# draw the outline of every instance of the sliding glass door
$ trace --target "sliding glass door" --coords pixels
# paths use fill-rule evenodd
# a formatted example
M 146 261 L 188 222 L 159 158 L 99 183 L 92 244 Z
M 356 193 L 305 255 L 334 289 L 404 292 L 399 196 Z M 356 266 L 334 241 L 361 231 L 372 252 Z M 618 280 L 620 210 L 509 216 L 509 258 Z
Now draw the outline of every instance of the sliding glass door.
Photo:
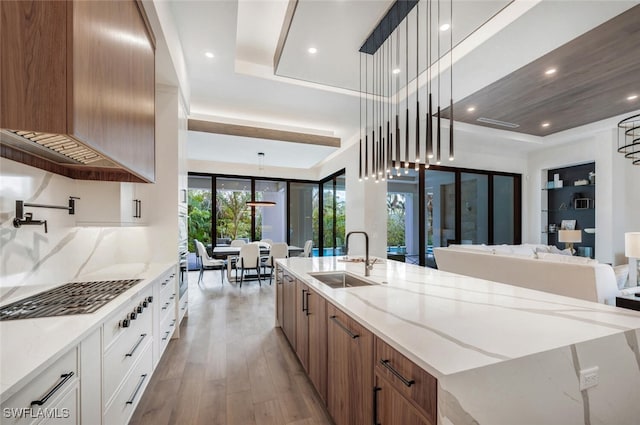
M 312 240 L 314 248 L 319 246 L 318 239 L 319 230 L 318 226 L 319 208 L 319 185 L 316 183 L 305 183 L 291 182 L 289 185 L 289 244 L 293 246 L 304 247 L 306 240 Z M 317 247 L 315 252 L 317 255 Z
M 275 203 L 275 206 L 255 207 L 255 233 L 254 240 L 269 239 L 274 242 L 286 242 L 286 210 L 287 202 L 286 181 L 255 180 L 255 201 L 270 201 Z
M 419 172 L 411 168 L 407 174 L 402 174 L 387 181 L 387 258 L 419 265 L 419 232 L 420 222 L 419 205 L 420 201 L 419 190 Z
M 468 173 L 461 173 L 460 197 L 461 199 L 460 244 L 487 244 L 489 240 L 489 222 L 488 218 L 489 210 L 489 178 L 488 174 Z
M 433 247 L 445 247 L 454 242 L 456 237 L 457 222 L 456 217 L 457 204 L 456 177 L 455 173 L 450 171 L 443 171 L 428 169 L 425 173 L 425 191 L 424 195 L 425 209 L 425 231 L 426 235 L 425 240 L 426 244 L 425 251 L 425 264 L 432 267 L 435 266 L 435 260 L 433 254 Z

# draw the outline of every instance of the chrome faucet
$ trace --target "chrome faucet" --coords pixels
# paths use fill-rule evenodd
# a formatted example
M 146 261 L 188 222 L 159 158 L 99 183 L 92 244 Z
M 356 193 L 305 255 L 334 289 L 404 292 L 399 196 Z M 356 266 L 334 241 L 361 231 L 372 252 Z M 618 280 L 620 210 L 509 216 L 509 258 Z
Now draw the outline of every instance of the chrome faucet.
M 365 277 L 370 276 L 370 271 L 373 267 L 374 261 L 370 263 L 369 256 L 369 238 L 367 233 L 363 231 L 352 231 L 347 234 L 345 240 L 346 240 L 345 247 L 346 254 L 348 255 L 349 251 L 349 237 L 353 234 L 363 234 L 365 237 L 365 250 L 366 248 L 365 255 Z

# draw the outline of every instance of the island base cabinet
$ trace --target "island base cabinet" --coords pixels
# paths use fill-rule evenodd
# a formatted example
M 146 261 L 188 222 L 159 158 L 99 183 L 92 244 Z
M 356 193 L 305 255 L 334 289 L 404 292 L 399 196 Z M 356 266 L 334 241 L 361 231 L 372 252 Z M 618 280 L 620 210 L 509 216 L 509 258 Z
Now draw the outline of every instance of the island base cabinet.
M 283 271 L 280 266 L 276 266 L 275 278 L 276 286 L 276 326 L 283 327 L 284 301 Z
M 327 394 L 327 327 L 326 300 L 311 289 L 307 294 L 308 328 L 308 366 L 307 370 L 310 379 L 322 399 L 326 404 Z
M 334 306 L 328 303 L 327 308 L 327 370 L 327 404 L 328 410 L 336 425 L 370 425 L 373 420 L 373 399 L 372 395 L 373 381 L 373 335 L 367 330 Z
M 423 417 L 405 397 L 401 393 L 397 391 L 391 383 L 376 373 L 376 386 L 373 391 L 374 406 L 374 419 L 373 423 L 377 425 L 437 425 Z
M 291 346 L 295 351 L 296 345 L 296 310 L 297 306 L 296 297 L 296 279 L 285 272 L 283 275 L 283 308 L 282 329 Z

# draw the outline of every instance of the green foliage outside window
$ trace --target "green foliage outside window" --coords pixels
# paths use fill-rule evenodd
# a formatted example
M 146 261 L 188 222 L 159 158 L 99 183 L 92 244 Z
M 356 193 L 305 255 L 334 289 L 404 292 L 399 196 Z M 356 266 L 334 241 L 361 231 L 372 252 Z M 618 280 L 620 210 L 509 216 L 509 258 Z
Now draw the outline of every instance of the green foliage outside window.
M 190 252 L 195 252 L 195 247 L 192 240 L 197 239 L 206 245 L 211 243 L 211 191 L 196 189 L 190 189 L 188 193 L 188 248 Z
M 388 193 L 387 198 L 387 209 L 388 213 L 387 224 L 387 246 L 405 246 L 405 195 L 396 193 Z
M 251 200 L 251 194 L 247 191 L 222 191 L 218 190 L 216 196 L 216 209 L 217 238 L 229 238 L 232 240 L 240 238 L 251 238 L 251 210 L 245 204 Z

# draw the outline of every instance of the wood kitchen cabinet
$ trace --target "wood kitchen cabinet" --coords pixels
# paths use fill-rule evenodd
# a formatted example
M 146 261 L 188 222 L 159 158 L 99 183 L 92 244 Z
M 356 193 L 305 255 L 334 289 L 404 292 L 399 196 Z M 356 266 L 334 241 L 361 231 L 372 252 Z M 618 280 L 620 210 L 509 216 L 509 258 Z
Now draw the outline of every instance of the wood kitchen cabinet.
M 296 299 L 296 279 L 291 276 L 287 271 L 284 271 L 283 276 L 283 306 L 282 329 L 290 344 L 295 350 L 296 344 L 296 310 L 297 306 Z
M 368 425 L 373 422 L 373 334 L 330 303 L 327 308 L 327 348 L 328 352 L 327 361 L 328 366 L 327 381 L 327 407 L 336 425 Z
M 419 414 L 417 409 L 386 379 L 380 376 L 376 372 L 376 386 L 374 390 L 374 423 L 386 425 L 436 425 Z
M 327 383 L 327 342 L 326 301 L 315 291 L 302 282 L 298 280 L 296 287 L 296 342 L 295 347 L 298 357 L 314 386 L 323 400 L 326 400 Z
M 280 265 L 276 265 L 275 277 L 276 287 L 276 325 L 282 328 L 283 326 L 284 302 L 283 270 Z
M 126 169 L 131 175 L 131 181 L 152 182 L 155 178 L 155 41 L 140 1 L 121 1 L 21 1 L 0 1 L 1 20 L 0 99 L 0 128 L 67 135 L 105 156 L 111 162 Z M 106 174 L 48 160 L 31 156 L 3 146 L 3 156 L 73 177 L 102 176 Z
M 437 379 L 411 361 L 380 339 L 375 338 L 375 352 L 376 398 L 377 402 L 376 409 L 378 421 L 385 425 L 420 425 L 418 424 L 437 425 Z

